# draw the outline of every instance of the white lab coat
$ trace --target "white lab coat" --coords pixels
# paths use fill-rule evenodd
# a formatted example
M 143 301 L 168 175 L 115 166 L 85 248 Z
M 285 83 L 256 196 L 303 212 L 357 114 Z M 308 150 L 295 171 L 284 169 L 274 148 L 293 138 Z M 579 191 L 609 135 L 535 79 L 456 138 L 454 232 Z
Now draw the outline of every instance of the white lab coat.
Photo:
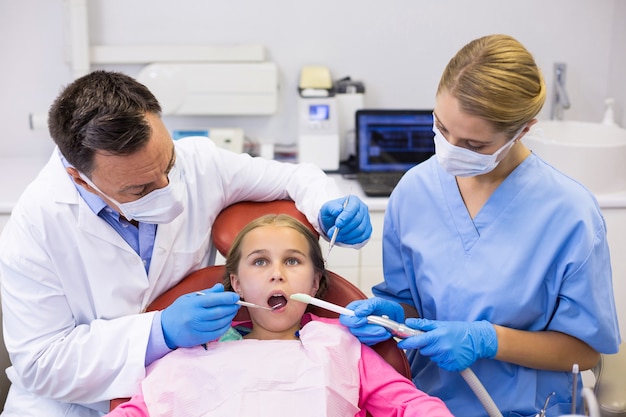
M 151 265 L 147 277 L 141 259 L 109 225 L 93 213 L 80 196 L 62 164 L 56 149 L 47 165 L 21 196 L 0 239 L 0 261 L 4 338 L 13 365 L 7 372 L 12 385 L 2 416 L 98 416 L 108 409 L 108 399 L 131 396 L 145 374 L 145 352 L 154 313 L 141 313 L 148 304 L 191 272 L 213 263 L 214 250 L 210 237 L 212 222 L 223 208 L 237 201 L 292 198 L 314 226 L 319 229 L 317 218 L 321 207 L 328 200 L 341 197 L 334 181 L 313 165 L 283 164 L 224 151 L 205 138 L 187 138 L 176 142 L 177 164 L 184 173 L 188 202 L 183 213 L 172 223 L 158 226 Z M 88 408 L 75 403 L 90 404 Z

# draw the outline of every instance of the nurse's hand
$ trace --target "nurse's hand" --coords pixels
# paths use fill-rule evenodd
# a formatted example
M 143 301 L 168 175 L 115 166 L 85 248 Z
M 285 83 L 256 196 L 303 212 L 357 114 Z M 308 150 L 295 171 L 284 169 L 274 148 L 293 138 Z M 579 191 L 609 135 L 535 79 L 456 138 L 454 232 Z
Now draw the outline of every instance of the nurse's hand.
M 494 326 L 487 321 L 470 322 L 450 321 L 436 321 L 424 319 L 415 319 L 411 318 L 406 320 L 406 326 L 426 332 L 398 342 L 398 347 L 405 349 L 419 349 L 421 355 L 427 356 L 438 364 L 440 368 L 454 372 L 463 370 L 471 366 L 477 359 L 495 357 L 498 347 L 498 341 Z
M 331 239 L 336 227 L 340 229 L 336 239 L 336 242 L 352 245 L 362 243 L 366 241 L 370 238 L 372 231 L 368 207 L 356 196 L 350 194 L 346 208 L 343 207 L 346 197 L 330 201 L 324 204 L 320 211 L 320 222 L 328 238 Z
M 344 315 L 340 315 L 340 322 L 349 329 L 351 333 L 359 339 L 363 343 L 370 346 L 388 339 L 392 336 L 388 330 L 380 325 L 370 324 L 367 321 L 367 316 L 371 315 L 386 316 L 393 320 L 402 323 L 404 320 L 404 310 L 400 304 L 392 301 L 377 297 L 364 300 L 357 300 L 348 304 L 346 308 L 354 311 L 355 316 Z
M 240 298 L 235 292 L 225 292 L 222 284 L 217 284 L 211 288 L 200 293 L 193 293 L 182 295 L 161 313 L 161 325 L 167 346 L 171 349 L 182 347 L 190 347 L 200 345 L 217 339 L 227 331 L 240 306 L 236 303 Z

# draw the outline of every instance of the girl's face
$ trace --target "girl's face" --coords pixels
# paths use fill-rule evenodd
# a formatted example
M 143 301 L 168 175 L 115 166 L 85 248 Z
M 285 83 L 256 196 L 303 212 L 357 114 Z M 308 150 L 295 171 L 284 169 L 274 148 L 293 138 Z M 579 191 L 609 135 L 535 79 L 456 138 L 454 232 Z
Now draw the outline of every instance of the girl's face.
M 279 303 L 283 305 L 271 311 L 251 308 L 249 311 L 253 326 L 252 332 L 246 338 L 263 339 L 296 339 L 295 333 L 300 329 L 300 321 L 308 305 L 289 299 L 290 295 L 297 293 L 316 294 L 322 274 L 315 272 L 309 253 L 310 249 L 306 238 L 297 231 L 289 227 L 273 225 L 267 225 L 251 230 L 241 242 L 241 259 L 238 266 L 238 272 L 230 276 L 233 289 L 246 301 L 263 306 L 272 307 Z

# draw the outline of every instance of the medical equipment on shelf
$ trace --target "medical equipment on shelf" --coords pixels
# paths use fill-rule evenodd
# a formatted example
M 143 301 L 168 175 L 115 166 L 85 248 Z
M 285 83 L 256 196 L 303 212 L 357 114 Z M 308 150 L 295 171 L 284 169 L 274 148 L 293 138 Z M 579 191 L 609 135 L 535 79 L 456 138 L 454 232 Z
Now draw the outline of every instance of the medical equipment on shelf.
M 245 136 L 242 128 L 208 128 L 210 129 L 187 130 L 174 130 L 171 137 L 175 140 L 190 136 L 204 136 L 210 138 L 218 147 L 238 153 L 242 153 L 244 149 L 244 140 Z
M 328 249 L 326 257 L 324 261 L 325 263 L 326 264 L 330 255 L 330 253 L 335 244 L 337 236 L 340 230 L 337 226 L 335 229 L 331 238 Z M 343 204 L 343 208 L 344 210 L 347 206 L 350 197 L 351 191 L 350 191 Z
M 365 87 L 362 81 L 353 81 L 350 76 L 334 81 L 335 95 L 338 113 L 339 136 L 340 142 L 340 161 L 348 161 L 356 156 L 355 123 L 355 117 L 356 111 L 364 108 L 364 103 Z
M 480 381 L 471 369 L 467 368 L 460 373 L 477 397 L 487 412 L 490 417 L 503 417 L 497 407 Z M 397 337 L 405 338 L 417 335 L 424 332 L 411 328 L 401 323 L 396 322 L 384 316 L 367 316 L 368 323 L 380 325 L 389 330 L 391 334 Z M 348 309 L 313 297 L 307 294 L 296 293 L 289 296 L 293 300 L 314 305 L 337 313 L 351 316 L 355 315 L 354 311 Z
M 316 66 L 307 66 L 302 68 L 298 87 L 299 95 L 298 112 L 299 116 L 298 129 L 299 133 L 298 142 L 298 162 L 303 163 L 313 163 L 323 170 L 328 171 L 335 171 L 339 170 L 340 150 L 340 143 L 337 105 L 330 73 L 326 67 Z

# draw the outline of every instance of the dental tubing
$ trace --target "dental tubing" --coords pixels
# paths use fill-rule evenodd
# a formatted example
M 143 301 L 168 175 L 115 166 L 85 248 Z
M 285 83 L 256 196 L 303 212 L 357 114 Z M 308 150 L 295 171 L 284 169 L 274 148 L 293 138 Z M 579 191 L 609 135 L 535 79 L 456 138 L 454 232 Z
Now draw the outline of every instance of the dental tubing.
M 490 417 L 503 417 L 493 400 L 488 393 L 474 372 L 469 368 L 459 372 L 463 378 L 472 390 L 483 406 L 487 412 Z
M 470 368 L 459 372 L 463 378 L 472 390 L 487 412 L 490 417 L 503 417 L 496 405 L 476 375 Z M 340 314 L 355 316 L 354 311 L 348 309 L 313 297 L 307 294 L 296 293 L 289 296 L 293 300 L 314 305 Z M 422 333 L 422 331 L 408 328 L 402 324 L 392 321 L 387 318 L 383 318 L 376 316 L 370 316 L 373 318 L 370 322 L 382 325 L 390 330 L 397 330 L 400 326 L 404 332 L 409 331 L 413 334 L 407 336 L 413 336 Z

